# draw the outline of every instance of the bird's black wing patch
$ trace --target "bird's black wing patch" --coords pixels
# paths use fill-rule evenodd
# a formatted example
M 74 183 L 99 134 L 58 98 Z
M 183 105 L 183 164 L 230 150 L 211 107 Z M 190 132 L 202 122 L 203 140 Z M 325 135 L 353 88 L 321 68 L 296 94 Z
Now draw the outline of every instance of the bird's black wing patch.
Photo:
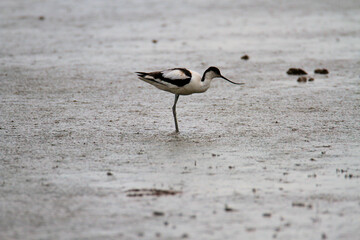
M 192 75 L 190 71 L 184 68 L 175 68 L 173 69 L 169 69 L 169 70 L 145 73 L 146 72 L 135 72 L 137 73 L 139 77 L 144 78 L 147 80 L 156 82 L 157 83 L 162 84 L 167 83 L 178 87 L 182 87 L 188 84 L 191 80 Z
M 162 74 L 161 79 L 163 81 L 179 87 L 182 87 L 188 84 L 191 80 L 192 75 L 190 71 L 184 68 L 175 68 L 160 72 Z

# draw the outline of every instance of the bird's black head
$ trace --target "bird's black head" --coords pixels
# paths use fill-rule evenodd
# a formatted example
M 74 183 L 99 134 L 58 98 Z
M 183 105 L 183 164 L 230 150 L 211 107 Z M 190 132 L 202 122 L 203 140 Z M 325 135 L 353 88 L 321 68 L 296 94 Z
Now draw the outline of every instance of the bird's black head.
M 231 81 L 225 77 L 221 75 L 220 70 L 216 67 L 212 66 L 208 68 L 204 73 L 201 81 L 205 81 L 205 79 L 210 79 L 210 80 L 214 78 L 222 78 L 227 81 L 234 84 L 241 85 L 244 83 L 236 83 Z
M 220 70 L 216 67 L 212 66 L 208 68 L 205 72 L 205 73 L 210 72 L 212 72 L 216 75 L 221 76 Z

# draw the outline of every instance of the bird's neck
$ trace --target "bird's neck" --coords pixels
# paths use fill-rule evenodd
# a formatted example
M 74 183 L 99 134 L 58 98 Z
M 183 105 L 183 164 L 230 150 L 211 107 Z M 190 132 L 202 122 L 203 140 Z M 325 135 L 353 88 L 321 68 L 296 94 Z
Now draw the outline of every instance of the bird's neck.
M 214 73 L 212 72 L 204 72 L 204 73 L 201 80 L 203 82 L 208 81 L 212 82 L 211 81 L 214 77 Z
M 200 84 L 201 88 L 201 92 L 205 92 L 210 86 L 211 80 L 212 82 L 213 77 L 208 74 L 204 74 L 201 79 Z

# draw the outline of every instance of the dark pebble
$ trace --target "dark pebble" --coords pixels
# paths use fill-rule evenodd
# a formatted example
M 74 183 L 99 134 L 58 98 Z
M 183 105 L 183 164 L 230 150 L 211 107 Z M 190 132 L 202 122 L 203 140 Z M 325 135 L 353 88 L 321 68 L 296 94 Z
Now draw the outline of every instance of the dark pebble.
M 243 60 L 249 60 L 249 56 L 248 55 L 244 55 L 240 58 Z
M 107 176 L 112 176 L 113 174 L 111 172 L 107 172 Z
M 252 232 L 256 231 L 256 228 L 252 227 L 247 227 L 246 230 L 248 232 Z
M 38 19 L 42 21 L 46 19 L 45 18 L 44 16 L 39 16 L 39 18 Z
M 152 43 L 156 44 L 158 41 L 159 40 L 154 39 L 153 38 Z
M 353 175 L 351 174 L 344 174 L 346 175 L 343 177 L 348 178 L 350 179 L 353 178 Z
M 186 233 L 182 234 L 181 238 L 188 238 L 190 236 Z
M 316 69 L 315 68 L 314 73 L 319 74 L 328 74 L 329 73 L 327 69 Z
M 225 209 L 223 209 L 227 212 L 235 211 L 236 210 L 232 208 L 227 205 L 225 205 Z
M 309 78 L 308 81 L 311 82 L 315 80 L 314 78 Z
M 164 213 L 159 211 L 154 211 L 153 214 L 155 216 L 164 216 Z
M 291 206 L 296 207 L 305 207 L 305 204 L 300 202 L 295 202 L 291 204 L 293 205 Z
M 292 75 L 307 75 L 307 73 L 303 70 L 299 68 L 290 68 L 287 72 L 287 74 Z
M 297 82 L 307 82 L 307 78 L 305 77 L 299 77 L 297 80 Z
M 271 217 L 271 213 L 263 213 L 263 217 L 271 218 L 269 217 Z

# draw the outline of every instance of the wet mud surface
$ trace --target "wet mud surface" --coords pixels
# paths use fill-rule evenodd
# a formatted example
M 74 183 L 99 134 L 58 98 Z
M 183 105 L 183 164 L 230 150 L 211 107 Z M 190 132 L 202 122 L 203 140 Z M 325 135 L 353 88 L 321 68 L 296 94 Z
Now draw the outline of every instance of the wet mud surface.
M 0 239 L 353 239 L 359 237 L 360 197 L 360 54 L 360 5 L 358 1 L 157 1 L 5 1 L 0 3 Z M 182 66 L 200 72 L 213 65 L 218 67 L 226 78 L 246 85 L 237 86 L 215 79 L 207 93 L 180 97 L 177 107 L 180 134 L 175 134 L 171 109 L 175 97 L 137 79 L 134 71 L 153 71 Z M 296 82 L 299 77 L 285 74 L 292 67 L 304 69 L 316 81 Z M 314 69 L 328 69 L 328 74 L 315 74 Z M 246 54 L 251 57 L 245 61 L 241 58 Z

